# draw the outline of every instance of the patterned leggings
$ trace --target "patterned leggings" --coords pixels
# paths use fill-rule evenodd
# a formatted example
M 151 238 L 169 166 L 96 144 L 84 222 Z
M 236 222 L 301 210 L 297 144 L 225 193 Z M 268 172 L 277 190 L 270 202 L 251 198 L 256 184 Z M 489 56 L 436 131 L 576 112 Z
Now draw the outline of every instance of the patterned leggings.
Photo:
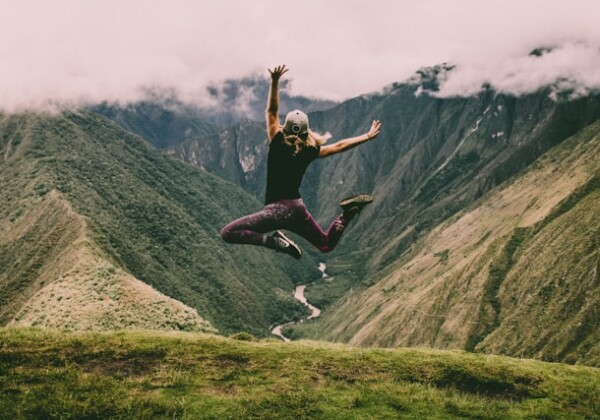
M 307 240 L 322 252 L 328 252 L 334 250 L 350 220 L 348 215 L 340 215 L 334 219 L 326 234 L 306 208 L 302 199 L 291 199 L 289 200 L 281 200 L 267 205 L 260 211 L 233 221 L 221 230 L 221 236 L 226 242 L 236 244 L 249 244 L 270 247 L 265 234 L 278 229 L 284 229 L 296 233 Z

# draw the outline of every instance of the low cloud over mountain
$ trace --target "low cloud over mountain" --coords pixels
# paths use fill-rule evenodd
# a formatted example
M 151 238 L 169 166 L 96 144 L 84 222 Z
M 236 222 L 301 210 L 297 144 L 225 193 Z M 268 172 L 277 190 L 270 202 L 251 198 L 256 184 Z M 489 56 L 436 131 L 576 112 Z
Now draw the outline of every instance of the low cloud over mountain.
M 569 42 L 558 46 L 547 48 L 538 48 L 528 55 L 512 56 L 492 61 L 474 61 L 456 65 L 438 75 L 439 91 L 435 94 L 440 97 L 463 96 L 471 96 L 480 91 L 484 86 L 488 86 L 499 92 L 517 95 L 532 93 L 543 87 L 550 86 L 554 87 L 551 96 L 556 99 L 561 93 L 572 99 L 584 96 L 591 92 L 600 90 L 600 47 L 583 42 Z

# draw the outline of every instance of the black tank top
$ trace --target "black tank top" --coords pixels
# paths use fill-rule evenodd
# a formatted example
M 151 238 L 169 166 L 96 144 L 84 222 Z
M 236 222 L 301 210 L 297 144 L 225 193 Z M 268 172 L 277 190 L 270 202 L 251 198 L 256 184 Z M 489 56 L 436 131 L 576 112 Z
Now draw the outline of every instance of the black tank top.
M 304 173 L 309 164 L 318 157 L 320 150 L 320 146 L 314 147 L 305 147 L 296 155 L 294 146 L 289 146 L 284 143 L 284 138 L 283 134 L 280 130 L 270 142 L 267 165 L 267 179 L 265 204 L 269 204 L 284 199 L 295 199 L 300 198 L 299 190 Z

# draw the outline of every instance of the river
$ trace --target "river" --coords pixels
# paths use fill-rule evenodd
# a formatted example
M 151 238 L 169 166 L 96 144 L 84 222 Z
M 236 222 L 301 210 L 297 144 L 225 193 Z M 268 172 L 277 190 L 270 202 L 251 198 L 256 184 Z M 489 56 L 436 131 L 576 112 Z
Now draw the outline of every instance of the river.
M 295 322 L 291 322 L 284 324 L 276 326 L 271 330 L 272 334 L 280 337 L 283 341 L 288 342 L 291 340 L 283 334 L 282 330 L 286 327 L 312 319 L 317 317 L 321 315 L 321 310 L 309 303 L 306 298 L 304 294 L 307 285 L 305 284 L 303 285 L 299 285 L 295 288 L 294 293 L 294 298 L 302 303 L 306 306 L 311 310 L 311 314 L 307 317 Z M 328 274 L 325 271 L 327 266 L 323 263 L 319 263 L 319 269 L 322 273 L 322 279 L 330 278 Z

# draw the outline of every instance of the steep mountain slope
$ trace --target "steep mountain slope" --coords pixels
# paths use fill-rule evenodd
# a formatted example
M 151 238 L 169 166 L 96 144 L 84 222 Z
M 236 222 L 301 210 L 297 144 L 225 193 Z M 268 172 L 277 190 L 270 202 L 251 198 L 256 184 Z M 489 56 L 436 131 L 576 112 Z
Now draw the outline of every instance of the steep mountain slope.
M 392 346 L 432 346 L 440 348 L 462 348 L 520 356 L 600 365 L 600 301 L 598 273 L 600 258 L 600 125 L 598 121 L 544 155 L 525 173 L 506 182 L 467 208 L 437 226 L 410 246 L 402 257 L 370 280 L 371 285 L 353 289 L 336 307 L 327 311 L 314 334 L 359 345 Z
M 222 131 L 216 134 L 182 142 L 172 147 L 167 149 L 167 153 L 184 161 L 238 185 L 262 202 L 264 198 L 264 190 L 266 182 L 266 163 L 268 150 L 265 124 L 253 121 L 245 121 L 237 125 Z
M 57 116 L 27 115 L 3 116 L 0 125 L 2 158 L 0 167 L 1 193 L 0 294 L 3 324 L 12 321 L 72 327 L 74 316 L 99 310 L 98 323 L 115 324 L 106 320 L 106 314 L 114 311 L 113 304 L 132 317 L 132 324 L 144 327 L 142 320 L 154 318 L 158 309 L 164 316 L 155 318 L 158 324 L 169 323 L 172 328 L 185 329 L 204 324 L 203 317 L 221 332 L 247 330 L 259 335 L 267 334 L 271 323 L 299 315 L 306 310 L 290 296 L 294 281 L 318 276 L 317 264 L 309 260 L 293 265 L 266 250 L 226 245 L 219 237 L 219 228 L 235 217 L 260 208 L 260 204 L 237 188 L 213 176 L 198 171 L 164 155 L 105 119 L 89 113 L 67 113 Z M 77 302 L 76 308 L 91 305 L 68 316 L 58 306 L 68 307 L 67 301 Z M 44 301 L 53 310 L 38 311 Z M 122 317 L 116 325 L 129 322 Z M 151 292 L 141 281 L 156 289 Z M 102 305 L 107 298 L 112 305 Z M 165 296 L 181 301 L 184 306 Z M 180 319 L 181 325 L 171 325 Z
M 213 330 L 209 323 L 203 320 L 195 310 L 158 292 L 112 264 L 103 252 L 95 247 L 89 236 L 88 220 L 76 213 L 60 193 L 53 189 L 20 217 L 16 217 L 12 226 L 3 233 L 0 243 L 0 264 L 2 268 L 0 287 L 1 302 L 0 319 L 3 324 L 16 325 L 58 327 L 80 329 L 97 329 L 139 327 L 158 329 L 167 329 L 209 331 Z
M 555 102 L 544 92 L 517 98 L 486 92 L 475 98 L 442 99 L 415 95 L 421 86 L 400 85 L 385 96 L 354 99 L 327 113 L 319 113 L 312 118 L 318 126 L 329 127 L 336 138 L 343 137 L 365 130 L 370 120 L 380 117 L 384 128 L 379 139 L 323 163 L 319 178 L 316 207 L 323 220 L 334 216 L 338 197 L 352 191 L 372 191 L 377 199 L 361 216 L 354 229 L 352 242 L 344 241 L 335 261 L 330 261 L 330 270 L 334 275 L 342 266 L 365 267 L 358 272 L 358 277 L 375 273 L 400 256 L 414 240 L 451 215 L 467 206 L 495 186 L 526 168 L 543 153 L 600 117 L 600 101 L 593 97 L 567 102 Z M 381 245 L 376 247 L 362 247 L 364 243 Z
M 126 129 L 142 137 L 158 148 L 164 148 L 188 139 L 211 134 L 219 130 L 219 125 L 212 121 L 198 108 L 184 104 L 173 99 L 163 99 L 154 101 L 150 100 L 124 106 L 104 104 L 93 107 L 92 111 L 109 119 Z

